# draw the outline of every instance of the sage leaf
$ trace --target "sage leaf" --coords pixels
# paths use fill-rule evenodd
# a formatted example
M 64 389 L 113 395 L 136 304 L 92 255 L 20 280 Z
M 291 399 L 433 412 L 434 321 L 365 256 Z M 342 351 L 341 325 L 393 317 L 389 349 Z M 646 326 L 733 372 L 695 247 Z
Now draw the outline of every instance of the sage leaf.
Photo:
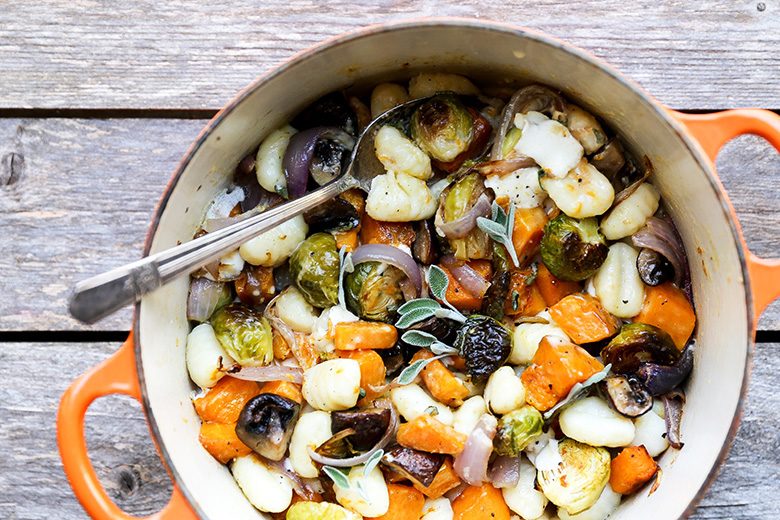
M 403 334 L 401 340 L 410 345 L 420 347 L 428 347 L 438 340 L 433 334 L 422 331 L 412 330 L 414 331 L 408 331 Z
M 414 311 L 420 309 L 433 309 L 440 308 L 440 304 L 434 300 L 429 298 L 419 298 L 405 303 L 398 308 L 398 313 L 403 314 Z
M 436 316 L 436 311 L 431 308 L 424 308 L 418 308 L 404 314 L 399 318 L 395 324 L 396 328 L 403 329 L 407 328 L 414 324 Z
M 446 291 L 449 284 L 449 280 L 445 272 L 439 267 L 432 264 L 428 272 L 428 280 L 431 292 L 438 300 L 446 301 Z
M 328 466 L 323 466 L 323 471 L 336 485 L 345 490 L 353 489 L 349 479 L 343 472 L 338 469 L 334 467 Z

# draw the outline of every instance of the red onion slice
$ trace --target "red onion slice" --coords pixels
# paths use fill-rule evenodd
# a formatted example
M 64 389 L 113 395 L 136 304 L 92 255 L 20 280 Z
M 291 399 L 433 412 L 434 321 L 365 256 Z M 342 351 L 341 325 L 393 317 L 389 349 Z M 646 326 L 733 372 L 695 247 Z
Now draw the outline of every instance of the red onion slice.
M 493 441 L 497 428 L 497 419 L 489 414 L 484 414 L 468 437 L 463 450 L 455 459 L 454 468 L 457 474 L 470 485 L 479 486 L 487 480 L 487 474 L 488 462 L 493 450 Z
M 448 222 L 437 223 L 437 228 L 444 236 L 450 239 L 464 238 L 477 226 L 477 217 L 488 217 L 491 215 L 492 205 L 488 196 L 483 192 L 477 200 L 473 207 L 458 219 Z
M 674 281 L 677 286 L 686 289 L 686 281 L 689 277 L 688 264 L 683 245 L 679 239 L 676 231 L 670 221 L 655 217 L 647 218 L 646 226 L 631 236 L 634 245 L 651 249 L 659 253 L 669 260 L 675 270 L 675 277 Z
M 394 246 L 386 244 L 366 244 L 358 247 L 352 254 L 351 259 L 354 265 L 370 261 L 375 261 L 384 262 L 402 270 L 413 283 L 418 296 L 422 289 L 422 279 L 419 268 L 412 256 L 400 249 Z
M 501 488 L 506 488 L 515 487 L 519 481 L 521 462 L 521 456 L 510 457 L 508 456 L 499 456 L 492 463 L 488 472 L 488 478 L 494 487 Z
M 273 364 L 265 366 L 245 366 L 237 365 L 226 371 L 229 375 L 238 379 L 260 382 L 279 381 L 287 381 L 298 384 L 303 384 L 303 370 L 299 367 L 295 367 Z
M 441 258 L 441 264 L 449 270 L 460 284 L 473 296 L 480 299 L 484 297 L 491 284 L 471 267 L 467 263 L 457 260 L 451 253 Z
M 305 483 L 303 481 L 299 475 L 286 466 L 289 461 L 289 457 L 281 461 L 275 461 L 262 457 L 263 461 L 266 465 L 271 467 L 277 472 L 285 476 L 290 479 L 294 491 L 301 497 L 310 501 L 315 499 L 315 492 Z
M 383 436 L 372 449 L 360 455 L 354 457 L 343 459 L 336 459 L 320 455 L 309 446 L 307 448 L 310 458 L 315 462 L 319 464 L 335 467 L 353 467 L 364 463 L 377 451 L 385 447 L 389 442 L 395 438 L 398 426 L 398 415 L 389 399 L 375 401 L 375 405 L 382 408 L 389 408 L 391 415 L 390 422 L 386 431 Z
M 310 170 L 317 142 L 324 137 L 329 137 L 344 143 L 347 148 L 352 149 L 348 145 L 354 146 L 354 140 L 343 130 L 337 127 L 322 126 L 308 129 L 295 134 L 291 137 L 285 152 L 282 163 L 287 185 L 288 198 L 293 199 L 299 197 L 305 193 L 308 182 Z
M 223 293 L 224 283 L 212 281 L 204 277 L 192 278 L 191 283 L 187 306 L 187 319 L 192 321 L 203 322 L 207 321 L 214 311 Z

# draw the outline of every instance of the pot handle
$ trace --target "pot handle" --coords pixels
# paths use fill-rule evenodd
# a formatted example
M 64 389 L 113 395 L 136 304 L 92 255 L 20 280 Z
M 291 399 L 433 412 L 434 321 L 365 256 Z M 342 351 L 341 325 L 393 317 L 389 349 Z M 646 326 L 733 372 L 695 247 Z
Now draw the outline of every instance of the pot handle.
M 96 520 L 135 520 L 139 518 L 127 514 L 114 504 L 103 488 L 88 457 L 84 429 L 85 414 L 90 404 L 96 399 L 103 396 L 117 393 L 127 395 L 141 401 L 142 397 L 135 367 L 135 357 L 133 347 L 133 331 L 116 353 L 77 378 L 65 392 L 60 402 L 57 417 L 57 441 L 65 472 L 76 496 L 88 514 Z M 173 491 L 170 501 L 161 511 L 145 518 L 149 520 L 180 519 L 186 520 L 198 518 L 174 483 Z
M 780 116 L 770 111 L 758 109 L 736 109 L 707 114 L 687 114 L 674 111 L 670 111 L 673 117 L 685 126 L 699 143 L 714 165 L 719 150 L 730 139 L 745 134 L 753 134 L 764 138 L 780 152 Z M 780 296 L 780 260 L 766 260 L 755 255 L 745 248 L 747 265 L 750 277 L 750 282 L 754 308 L 754 315 L 756 320 L 766 307 Z

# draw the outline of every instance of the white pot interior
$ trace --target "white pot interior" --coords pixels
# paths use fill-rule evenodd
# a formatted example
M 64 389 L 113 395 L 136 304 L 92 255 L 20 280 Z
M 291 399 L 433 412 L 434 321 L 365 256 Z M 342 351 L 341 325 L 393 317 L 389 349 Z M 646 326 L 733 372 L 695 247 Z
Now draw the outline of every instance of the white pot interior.
M 690 513 L 691 502 L 697 499 L 733 435 L 746 381 L 751 331 L 739 239 L 722 195 L 697 154 L 666 113 L 637 88 L 599 62 L 576 49 L 537 34 L 496 24 L 464 20 L 408 22 L 347 35 L 298 57 L 248 89 L 212 122 L 204 138 L 189 154 L 160 209 L 156 231 L 151 241 L 152 254 L 191 238 L 209 201 L 228 181 L 237 163 L 271 131 L 319 96 L 330 91 L 382 79 L 407 78 L 417 71 L 443 70 L 464 74 L 478 81 L 520 83 L 541 82 L 562 90 L 565 95 L 598 115 L 623 136 L 638 157 L 648 155 L 655 167 L 654 181 L 683 236 L 691 266 L 698 318 L 695 370 L 687 386 L 688 401 L 682 423 L 683 451 L 669 450 L 660 458 L 663 475 L 660 487 L 650 497 L 646 490 L 625 502 L 612 519 L 678 518 Z M 168 466 L 196 511 L 204 518 L 234 520 L 261 516 L 244 498 L 226 468 L 215 461 L 198 443 L 199 421 L 189 399 L 195 387 L 189 382 L 184 357 L 188 324 L 184 312 L 189 281 L 182 279 L 144 299 L 137 313 L 136 338 L 140 346 L 138 367 L 144 388 L 150 424 Z

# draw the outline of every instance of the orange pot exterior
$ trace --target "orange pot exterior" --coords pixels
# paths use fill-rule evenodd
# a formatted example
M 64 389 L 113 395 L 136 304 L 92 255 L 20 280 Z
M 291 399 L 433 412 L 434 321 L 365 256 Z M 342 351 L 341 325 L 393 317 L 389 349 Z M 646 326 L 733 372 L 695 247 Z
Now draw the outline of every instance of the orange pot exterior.
M 709 114 L 687 114 L 669 110 L 670 114 L 687 129 L 692 140 L 698 143 L 709 160 L 710 170 L 715 172 L 715 162 L 718 152 L 725 143 L 734 138 L 746 134 L 756 135 L 768 140 L 780 153 L 780 116 L 770 111 L 757 109 L 736 109 Z M 749 251 L 742 235 L 741 237 L 749 272 L 753 306 L 754 325 L 765 308 L 780 296 L 780 260 L 769 260 L 758 257 Z M 727 199 L 734 223 L 738 223 L 738 217 L 730 201 Z M 722 193 L 727 193 L 718 179 Z
M 96 520 L 134 520 L 138 518 L 127 514 L 112 502 L 100 483 L 88 456 L 86 441 L 84 435 L 84 418 L 89 405 L 97 398 L 115 393 L 127 395 L 141 401 L 141 391 L 136 369 L 132 331 L 128 338 L 116 353 L 75 380 L 62 396 L 57 416 L 57 441 L 63 463 L 63 467 L 76 496 L 88 514 Z M 175 485 L 170 501 L 161 511 L 146 518 L 150 520 L 174 519 L 179 520 L 195 520 L 199 517 L 192 511 L 187 501 Z

